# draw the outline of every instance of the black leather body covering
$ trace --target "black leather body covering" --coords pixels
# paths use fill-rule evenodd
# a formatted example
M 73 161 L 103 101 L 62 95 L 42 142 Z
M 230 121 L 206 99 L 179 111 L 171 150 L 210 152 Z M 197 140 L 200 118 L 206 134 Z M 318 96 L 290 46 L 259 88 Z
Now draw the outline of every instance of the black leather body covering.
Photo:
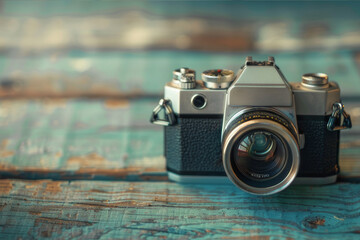
M 197 115 L 189 115 L 185 116 L 178 116 L 176 125 L 165 127 L 165 155 L 167 163 L 167 170 L 182 175 L 203 175 L 226 176 L 222 164 L 221 149 L 221 135 L 223 115 L 217 115 L 199 116 Z M 297 116 L 299 132 L 305 134 L 305 147 L 301 150 L 300 167 L 297 177 L 324 177 L 334 175 L 339 172 L 338 160 L 339 150 L 339 131 L 331 132 L 326 129 L 326 126 L 329 116 Z

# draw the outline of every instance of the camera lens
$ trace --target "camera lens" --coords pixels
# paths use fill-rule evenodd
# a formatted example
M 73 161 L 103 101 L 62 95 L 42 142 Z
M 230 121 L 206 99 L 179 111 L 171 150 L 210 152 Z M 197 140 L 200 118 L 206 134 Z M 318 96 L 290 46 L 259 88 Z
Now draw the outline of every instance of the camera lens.
M 269 112 L 262 112 L 252 112 L 242 115 L 229 126 L 227 126 L 223 136 L 223 163 L 225 171 L 230 180 L 240 188 L 250 193 L 261 195 L 266 195 L 278 192 L 286 188 L 295 178 L 299 167 L 300 159 L 299 146 L 295 137 L 296 132 L 284 118 Z
M 232 157 L 236 167 L 242 174 L 252 179 L 258 180 L 269 179 L 279 174 L 285 165 L 285 160 L 286 158 L 284 145 L 280 138 L 273 134 L 267 131 L 255 131 L 247 134 L 235 144 Z

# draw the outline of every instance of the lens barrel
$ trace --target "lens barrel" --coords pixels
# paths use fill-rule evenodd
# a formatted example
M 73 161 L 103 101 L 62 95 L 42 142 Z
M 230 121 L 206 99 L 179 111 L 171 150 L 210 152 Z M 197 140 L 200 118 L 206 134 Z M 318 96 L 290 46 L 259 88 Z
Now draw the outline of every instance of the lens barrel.
M 298 171 L 300 160 L 299 145 L 294 131 L 285 119 L 273 113 L 267 112 L 252 112 L 243 115 L 237 120 L 225 131 L 223 141 L 223 163 L 226 174 L 235 185 L 244 190 L 250 193 L 260 195 L 266 195 L 278 192 L 286 188 L 295 178 Z

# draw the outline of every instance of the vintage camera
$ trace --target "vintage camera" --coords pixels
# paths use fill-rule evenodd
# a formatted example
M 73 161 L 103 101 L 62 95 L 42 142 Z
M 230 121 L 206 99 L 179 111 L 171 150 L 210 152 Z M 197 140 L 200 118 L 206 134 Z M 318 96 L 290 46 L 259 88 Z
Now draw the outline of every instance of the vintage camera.
M 345 111 L 340 99 L 340 89 L 336 82 L 328 82 L 328 75 L 320 73 L 302 75 L 302 82 L 289 83 L 276 65 L 273 57 L 269 57 L 267 61 L 255 62 L 248 56 L 245 63 L 235 76 L 232 70 L 215 69 L 202 72 L 202 81 L 196 81 L 196 75 L 194 70 L 187 68 L 176 69 L 173 73 L 173 79 L 165 85 L 165 95 L 153 112 L 151 118 L 151 122 L 165 126 L 165 156 L 169 179 L 180 182 L 189 182 L 222 183 L 226 177 L 240 188 L 250 193 L 264 195 L 276 193 L 286 188 L 294 181 L 303 184 L 327 184 L 335 182 L 339 171 L 339 130 L 352 127 L 350 117 Z

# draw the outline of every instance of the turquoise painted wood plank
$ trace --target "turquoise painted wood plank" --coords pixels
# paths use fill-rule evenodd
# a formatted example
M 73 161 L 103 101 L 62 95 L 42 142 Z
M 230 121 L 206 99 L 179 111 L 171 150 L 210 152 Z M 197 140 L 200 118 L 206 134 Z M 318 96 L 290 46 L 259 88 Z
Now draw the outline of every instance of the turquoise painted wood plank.
M 5 239 L 41 239 L 45 238 L 68 239 L 87 239 L 91 238 L 112 239 L 255 239 L 358 239 L 360 231 L 359 198 L 360 185 L 347 183 L 325 186 L 309 187 L 293 186 L 274 196 L 259 197 L 247 194 L 230 185 L 183 185 L 167 182 L 112 182 L 104 181 L 38 181 L 0 180 L 0 238 Z
M 139 100 L 135 101 L 121 100 L 105 100 L 101 101 L 87 100 L 78 101 L 60 99 L 56 100 L 34 101 L 14 101 L 10 100 L 1 102 L 0 140 L 2 144 L 0 150 L 1 177 L 19 177 L 67 179 L 88 178 L 130 179 L 143 180 L 149 177 L 156 179 L 164 177 L 164 160 L 162 156 L 163 138 L 160 127 L 153 126 L 149 122 L 149 111 L 154 107 L 154 101 Z
M 33 179 L 41 178 L 62 179 L 107 179 L 130 180 L 166 180 L 165 161 L 163 154 L 163 131 L 161 127 L 149 123 L 149 115 L 159 99 L 136 99 L 130 100 L 108 99 L 99 100 L 79 99 L 49 99 L 45 100 L 6 100 L 0 101 L 0 178 L 11 177 Z M 342 132 L 340 160 L 341 176 L 343 180 L 360 181 L 360 145 L 359 141 L 360 131 L 360 105 L 356 102 L 346 104 L 347 110 L 352 115 L 353 129 Z
M 89 0 L 85 2 L 81 0 L 74 0 L 70 2 L 60 0 L 58 1 L 19 0 L 17 1 L 6 0 L 2 1 L 1 13 L 6 16 L 29 16 L 33 17 L 74 16 L 108 15 L 112 16 L 133 10 L 142 11 L 149 14 L 164 17 L 192 16 L 222 18 L 257 20 L 268 21 L 272 19 L 295 19 L 301 21 L 323 19 L 328 20 L 353 18 L 357 19 L 359 15 L 356 8 L 359 4 L 355 2 L 339 1 L 327 3 L 325 8 L 323 3 L 319 2 L 285 2 L 281 3 L 277 2 L 272 3 L 264 2 L 197 2 L 149 2 L 145 0 L 133 1 L 108 1 L 100 2 L 93 0 Z M 172 6 L 176 6 L 176 11 L 170 11 Z M 304 15 L 311 16 L 311 19 L 304 19 Z
M 173 49 L 218 50 L 234 51 L 281 50 L 328 49 L 350 47 L 359 48 L 359 14 L 360 4 L 355 1 L 346 1 L 325 3 L 313 2 L 243 2 L 229 1 L 225 2 L 209 1 L 184 2 L 112 1 L 99 2 L 94 0 L 88 1 L 10 1 L 3 1 L 0 10 L 3 23 L 0 27 L 1 50 L 37 53 L 50 49 L 61 50 L 72 48 L 79 49 Z
M 50 54 L 20 57 L 16 56 L 0 55 L 0 97 L 104 97 L 114 97 L 161 96 L 165 83 L 171 80 L 173 70 L 182 66 L 187 66 L 196 70 L 199 80 L 202 71 L 213 68 L 225 68 L 237 71 L 244 62 L 247 55 L 253 55 L 255 59 L 267 59 L 268 54 L 273 56 L 274 52 L 264 53 L 215 53 L 178 51 L 123 52 L 119 51 L 107 52 L 94 52 L 72 51 L 62 55 Z M 354 51 L 339 51 L 321 52 L 315 51 L 304 53 L 275 53 L 276 62 L 290 82 L 300 81 L 302 74 L 310 72 L 324 72 L 329 74 L 330 80 L 337 81 L 340 85 L 343 96 L 360 97 L 360 86 L 359 63 Z

